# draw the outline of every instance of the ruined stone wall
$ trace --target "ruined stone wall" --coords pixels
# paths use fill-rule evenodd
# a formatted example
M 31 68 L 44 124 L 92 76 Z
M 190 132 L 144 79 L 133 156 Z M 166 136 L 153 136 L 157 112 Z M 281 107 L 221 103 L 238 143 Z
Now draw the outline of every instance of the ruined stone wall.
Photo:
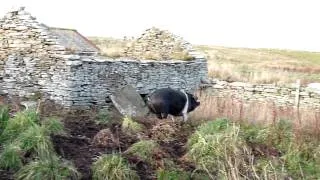
M 65 54 L 68 54 L 67 50 L 56 42 L 57 37 L 50 34 L 46 26 L 39 23 L 22 7 L 22 8 L 13 9 L 4 16 L 0 21 L 0 92 L 12 95 L 16 95 L 29 97 L 40 91 L 46 92 L 51 94 L 60 89 L 59 80 L 63 78 L 65 70 Z
M 113 92 L 126 85 L 131 85 L 136 88 L 140 94 L 147 94 L 158 88 L 169 87 L 181 89 L 181 88 L 193 93 L 201 83 L 201 79 L 206 78 L 207 74 L 207 63 L 205 59 L 199 59 L 191 61 L 140 61 L 125 59 L 116 61 L 112 59 L 100 59 L 96 57 L 80 57 L 79 55 L 77 59 L 67 61 L 67 66 L 68 66 L 65 78 L 61 84 L 63 84 L 65 91 L 58 93 L 54 99 L 61 102 L 66 106 L 70 106 L 74 107 L 78 106 L 85 107 L 96 105 L 102 106 L 106 105 L 110 102 L 109 95 Z
M 41 24 L 27 12 L 22 8 L 17 8 L 7 13 L 4 18 L 0 19 L 0 94 L 17 95 L 23 97 L 29 97 L 34 95 L 40 93 L 60 104 L 66 107 L 89 107 L 94 105 L 105 106 L 110 102 L 109 97 L 110 93 L 125 85 L 131 85 L 136 88 L 142 94 L 147 94 L 158 88 L 164 87 L 181 88 L 191 92 L 195 90 L 200 84 L 202 78 L 206 79 L 207 73 L 207 63 L 205 59 L 201 58 L 187 61 L 171 60 L 159 61 L 149 60 L 130 60 L 131 58 L 123 58 L 113 59 L 101 58 L 97 56 L 83 56 L 77 55 L 67 50 L 67 48 L 59 44 L 58 38 L 51 33 L 47 26 Z
M 207 93 L 212 96 L 225 97 L 231 95 L 236 98 L 246 101 L 246 102 L 255 101 L 265 102 L 270 101 L 274 102 L 278 106 L 296 106 L 296 99 L 298 84 L 289 84 L 285 86 L 278 86 L 270 84 L 254 84 L 238 82 L 229 83 L 225 81 L 221 81 L 216 79 L 212 79 L 208 84 L 202 85 L 204 90 L 202 92 Z M 298 93 L 299 91 L 299 107 L 304 108 L 312 108 L 320 111 L 320 92 L 314 89 L 306 87 L 300 87 Z

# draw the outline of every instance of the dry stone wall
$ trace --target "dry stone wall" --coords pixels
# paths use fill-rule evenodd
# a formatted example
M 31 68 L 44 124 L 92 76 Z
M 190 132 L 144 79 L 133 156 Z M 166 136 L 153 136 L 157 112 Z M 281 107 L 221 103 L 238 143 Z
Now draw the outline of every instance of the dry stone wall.
M 110 102 L 109 96 L 114 92 L 127 85 L 131 85 L 137 89 L 140 94 L 147 94 L 159 88 L 168 87 L 183 89 L 190 92 L 195 92 L 200 85 L 202 79 L 206 78 L 207 72 L 207 63 L 205 59 L 199 59 L 192 61 L 143 61 L 124 59 L 116 61 L 112 59 L 108 59 L 93 57 L 83 57 L 79 56 L 67 62 L 67 71 L 64 79 L 60 83 L 65 89 L 60 93 L 55 93 L 53 99 L 64 104 L 65 106 L 80 107 L 86 107 L 94 105 L 105 106 Z
M 55 82 L 55 80 L 50 78 L 54 75 L 59 76 L 64 76 L 65 68 L 65 60 L 64 55 L 69 53 L 66 49 L 57 42 L 57 37 L 50 34 L 47 28 L 41 24 L 33 17 L 21 7 L 10 11 L 0 20 L 0 91 L 3 93 L 28 97 L 33 95 L 40 90 L 50 93 L 54 93 L 54 91 L 59 90 L 60 87 L 51 88 Z
M 207 77 L 207 61 L 203 58 L 195 57 L 194 60 L 186 61 L 173 60 L 159 61 L 146 60 L 127 58 L 111 59 L 95 56 L 84 56 L 68 51 L 68 49 L 59 43 L 58 37 L 51 33 L 47 26 L 41 24 L 27 12 L 22 8 L 18 8 L 12 10 L 6 14 L 4 18 L 0 19 L 0 94 L 17 95 L 23 97 L 29 97 L 34 95 L 40 93 L 60 104 L 66 107 L 73 107 L 108 106 L 110 94 L 125 85 L 129 84 L 136 88 L 142 94 L 147 94 L 158 88 L 164 87 L 181 88 L 191 92 L 199 87 L 201 80 Z
M 202 85 L 203 92 L 208 93 L 209 95 L 221 97 L 227 97 L 229 94 L 238 99 L 244 100 L 248 102 L 253 101 L 260 101 L 265 102 L 270 101 L 274 103 L 279 106 L 293 106 L 297 105 L 296 97 L 298 92 L 299 102 L 299 107 L 304 108 L 312 108 L 320 111 L 320 93 L 316 89 L 305 87 L 300 87 L 298 88 L 299 84 L 289 84 L 285 86 L 278 86 L 270 84 L 254 84 L 239 82 L 234 82 L 230 83 L 225 81 L 221 81 L 217 79 L 210 79 L 207 83 Z M 297 87 L 299 90 L 297 92 Z

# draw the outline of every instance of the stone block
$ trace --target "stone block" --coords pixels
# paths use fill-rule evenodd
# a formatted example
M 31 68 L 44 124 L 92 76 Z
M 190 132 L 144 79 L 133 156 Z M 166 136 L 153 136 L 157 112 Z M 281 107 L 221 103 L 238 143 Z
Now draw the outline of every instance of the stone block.
M 143 117 L 147 114 L 149 110 L 146 105 L 141 96 L 140 96 L 135 88 L 129 85 L 128 85 L 113 93 L 110 97 L 113 103 L 120 113 L 133 117 Z

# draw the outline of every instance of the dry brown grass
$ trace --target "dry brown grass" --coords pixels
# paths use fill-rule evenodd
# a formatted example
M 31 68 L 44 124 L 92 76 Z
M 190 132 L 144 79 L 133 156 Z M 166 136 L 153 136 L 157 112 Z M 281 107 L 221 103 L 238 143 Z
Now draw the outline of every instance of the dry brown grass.
M 215 46 L 197 46 L 197 49 L 205 53 L 207 57 L 209 74 L 212 77 L 218 78 L 229 81 L 238 81 L 260 83 L 276 83 L 278 84 L 291 83 L 296 81 L 296 79 L 301 79 L 302 84 L 313 82 L 320 82 L 320 53 L 312 52 L 265 49 L 232 48 Z
M 271 63 L 267 64 L 267 62 L 259 64 L 249 64 L 238 62 L 239 63 L 231 62 L 219 62 L 213 59 L 209 59 L 208 64 L 208 74 L 210 77 L 217 78 L 228 81 L 236 81 L 256 83 L 270 83 L 281 84 L 294 83 L 297 79 L 301 79 L 301 83 L 304 85 L 308 83 L 315 82 L 319 82 L 320 78 L 319 73 L 320 67 L 303 67 L 291 65 L 274 65 Z
M 192 119 L 198 123 L 199 122 L 211 120 L 218 118 L 226 118 L 230 119 L 234 121 L 246 122 L 258 124 L 268 124 L 277 122 L 280 120 L 288 120 L 292 121 L 297 129 L 301 129 L 306 130 L 320 138 L 320 112 L 313 109 L 301 109 L 300 108 L 298 112 L 294 107 L 283 107 L 277 106 L 272 102 L 246 102 L 235 98 L 231 96 L 221 97 L 212 96 L 205 94 L 198 94 L 200 102 L 201 100 L 201 105 L 195 111 L 190 114 L 190 119 Z
M 281 70 L 276 70 L 278 71 L 267 69 L 261 69 L 258 71 L 251 67 L 246 65 L 242 65 L 242 66 L 230 63 L 217 63 L 214 61 L 209 61 L 208 64 L 208 73 L 209 77 L 217 78 L 221 80 L 230 81 L 236 81 L 256 83 L 270 83 L 281 84 L 292 83 L 296 81 L 298 79 L 302 76 L 298 73 L 294 73 Z M 302 84 L 304 84 L 308 82 L 311 82 L 307 79 L 303 79 Z
M 104 37 L 88 37 L 90 41 L 91 41 L 95 44 L 100 48 L 101 54 L 103 56 L 114 58 L 118 58 L 122 56 L 125 48 L 130 41 L 129 40 L 119 39 Z

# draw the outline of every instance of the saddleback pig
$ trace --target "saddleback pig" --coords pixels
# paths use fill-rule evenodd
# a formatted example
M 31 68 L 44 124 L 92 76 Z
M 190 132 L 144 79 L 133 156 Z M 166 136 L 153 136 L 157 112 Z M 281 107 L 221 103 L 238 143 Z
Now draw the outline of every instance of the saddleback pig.
M 188 117 L 188 113 L 192 111 L 201 104 L 198 100 L 197 102 L 197 97 L 183 90 L 178 90 L 170 88 L 162 88 L 155 91 L 147 97 L 147 105 L 151 112 L 155 114 L 160 119 L 167 118 L 168 115 L 175 116 L 183 116 L 183 121 L 187 121 Z

